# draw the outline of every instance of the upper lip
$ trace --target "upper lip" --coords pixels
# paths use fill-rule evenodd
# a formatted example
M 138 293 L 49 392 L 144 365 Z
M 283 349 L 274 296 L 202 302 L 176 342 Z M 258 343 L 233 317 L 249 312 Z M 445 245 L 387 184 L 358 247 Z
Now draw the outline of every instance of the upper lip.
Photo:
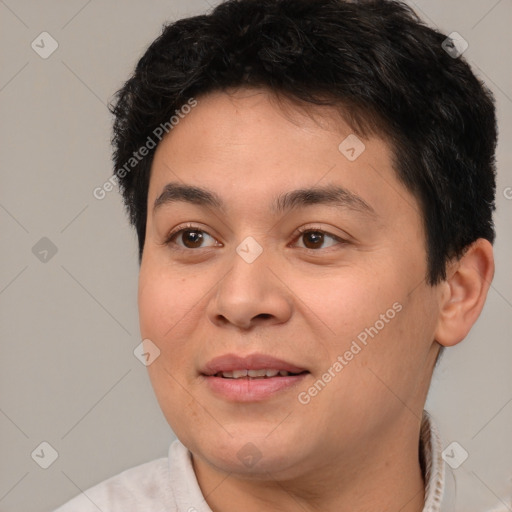
M 212 359 L 202 368 L 201 373 L 208 376 L 216 375 L 218 373 L 244 369 L 251 370 L 269 369 L 286 371 L 292 373 L 300 373 L 307 370 L 280 359 L 264 354 L 255 353 L 243 357 L 235 354 L 227 354 L 216 357 Z

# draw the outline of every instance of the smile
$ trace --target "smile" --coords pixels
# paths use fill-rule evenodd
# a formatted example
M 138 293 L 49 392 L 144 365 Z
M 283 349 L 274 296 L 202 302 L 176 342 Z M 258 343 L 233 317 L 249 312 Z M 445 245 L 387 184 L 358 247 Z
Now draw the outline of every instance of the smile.
M 292 375 L 298 375 L 291 372 L 284 370 L 266 369 L 254 370 L 240 369 L 242 370 L 227 371 L 219 372 L 213 376 L 231 379 L 241 379 L 245 378 L 252 379 L 256 379 L 278 377 L 286 377 Z

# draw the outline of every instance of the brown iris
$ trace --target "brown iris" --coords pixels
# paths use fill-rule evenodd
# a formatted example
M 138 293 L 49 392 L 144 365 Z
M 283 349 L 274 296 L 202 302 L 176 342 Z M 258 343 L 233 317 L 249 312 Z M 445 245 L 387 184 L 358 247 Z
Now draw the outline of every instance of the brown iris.
M 324 233 L 317 231 L 310 231 L 302 234 L 303 239 L 305 247 L 312 249 L 320 248 L 324 241 Z
M 188 229 L 182 232 L 181 237 L 183 244 L 188 248 L 196 248 L 200 247 L 204 237 L 202 232 L 197 230 Z

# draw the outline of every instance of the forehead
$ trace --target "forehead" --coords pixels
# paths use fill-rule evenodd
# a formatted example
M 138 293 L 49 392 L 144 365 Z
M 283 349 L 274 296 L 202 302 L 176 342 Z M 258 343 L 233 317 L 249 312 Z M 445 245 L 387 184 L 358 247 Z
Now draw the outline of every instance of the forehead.
M 343 119 L 338 108 L 314 105 L 305 110 L 292 101 L 276 97 L 266 90 L 256 89 L 239 89 L 216 92 L 197 98 L 197 106 L 180 120 L 158 146 L 152 165 L 149 195 L 149 210 L 168 182 L 175 182 L 199 186 L 216 192 L 227 203 L 238 203 L 242 208 L 248 201 L 264 203 L 289 190 L 335 183 L 361 197 L 377 211 L 390 210 L 418 210 L 416 200 L 397 179 L 393 164 L 393 150 L 384 139 L 373 136 L 369 138 L 358 137 Z

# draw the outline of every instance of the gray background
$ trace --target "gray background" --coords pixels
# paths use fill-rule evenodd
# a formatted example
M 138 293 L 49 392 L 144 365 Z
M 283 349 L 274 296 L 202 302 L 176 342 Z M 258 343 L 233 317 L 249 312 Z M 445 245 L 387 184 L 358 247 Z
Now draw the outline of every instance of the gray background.
M 166 21 L 203 12 L 210 7 L 206 0 L 154 0 L 150 2 L 109 0 L 28 1 L 0 0 L 1 67 L 0 72 L 0 171 L 0 224 L 2 244 L 0 275 L 1 366 L 0 371 L 0 431 L 2 439 L 0 473 L 0 511 L 48 511 L 92 485 L 131 466 L 165 455 L 173 436 L 158 407 L 144 367 L 132 353 L 140 341 L 136 303 L 137 265 L 136 238 L 127 223 L 118 192 L 112 191 L 100 202 L 91 193 L 110 176 L 110 114 L 105 106 Z M 470 455 L 456 472 L 466 511 L 480 510 L 504 500 L 512 477 L 512 341 L 512 273 L 510 269 L 512 245 L 512 193 L 511 150 L 512 119 L 512 77 L 510 60 L 512 0 L 411 1 L 420 16 L 446 33 L 457 31 L 470 43 L 465 56 L 496 95 L 500 127 L 498 162 L 496 274 L 484 312 L 469 336 L 461 345 L 448 350 L 435 374 L 427 405 L 439 425 L 445 446 L 456 440 Z M 45 30 L 60 44 L 50 58 L 42 59 L 30 45 Z M 45 440 L 58 452 L 58 458 L 46 471 L 30 455 Z M 58 248 L 41 262 L 32 249 L 45 236 Z

